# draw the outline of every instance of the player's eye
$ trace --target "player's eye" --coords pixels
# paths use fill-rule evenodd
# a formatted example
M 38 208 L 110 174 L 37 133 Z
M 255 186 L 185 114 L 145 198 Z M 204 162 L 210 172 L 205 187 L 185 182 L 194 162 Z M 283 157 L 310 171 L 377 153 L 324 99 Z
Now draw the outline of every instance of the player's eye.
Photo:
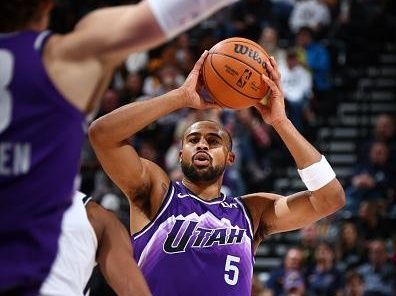
M 211 145 L 216 145 L 220 144 L 220 143 L 219 139 L 215 138 L 209 138 L 208 140 L 208 144 Z
M 190 138 L 189 138 L 188 142 L 195 144 L 199 142 L 199 139 L 196 137 L 192 137 Z

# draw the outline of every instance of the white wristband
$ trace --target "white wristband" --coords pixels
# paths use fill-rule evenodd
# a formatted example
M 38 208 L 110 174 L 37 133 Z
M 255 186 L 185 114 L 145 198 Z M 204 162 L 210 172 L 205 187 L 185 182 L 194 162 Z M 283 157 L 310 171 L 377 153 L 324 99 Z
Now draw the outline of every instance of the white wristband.
M 322 154 L 321 160 L 318 162 L 311 165 L 306 168 L 299 170 L 297 170 L 303 182 L 306 186 L 309 191 L 315 191 L 325 186 L 337 176 L 334 171 L 324 156 Z
M 227 5 L 239 0 L 147 0 L 158 23 L 169 40 L 178 34 L 192 27 L 218 10 Z

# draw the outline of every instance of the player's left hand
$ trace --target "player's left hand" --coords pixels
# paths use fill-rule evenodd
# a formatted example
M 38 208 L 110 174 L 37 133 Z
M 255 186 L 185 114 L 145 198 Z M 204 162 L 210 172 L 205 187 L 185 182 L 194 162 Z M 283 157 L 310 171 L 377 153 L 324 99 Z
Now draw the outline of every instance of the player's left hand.
M 185 101 L 185 106 L 196 109 L 201 109 L 220 108 L 220 106 L 214 103 L 206 101 L 198 94 L 197 90 L 199 82 L 199 77 L 201 68 L 203 65 L 204 61 L 208 54 L 208 51 L 205 51 L 201 56 L 194 66 L 194 67 L 183 84 L 179 89 L 182 93 L 183 98 Z
M 270 56 L 269 62 L 266 63 L 266 67 L 268 75 L 268 78 L 264 73 L 262 76 L 263 81 L 268 85 L 271 90 L 271 93 L 268 99 L 266 104 L 259 103 L 254 106 L 260 113 L 266 123 L 273 126 L 281 122 L 287 118 L 285 110 L 285 104 L 283 91 L 280 84 L 281 76 L 278 67 L 274 58 Z

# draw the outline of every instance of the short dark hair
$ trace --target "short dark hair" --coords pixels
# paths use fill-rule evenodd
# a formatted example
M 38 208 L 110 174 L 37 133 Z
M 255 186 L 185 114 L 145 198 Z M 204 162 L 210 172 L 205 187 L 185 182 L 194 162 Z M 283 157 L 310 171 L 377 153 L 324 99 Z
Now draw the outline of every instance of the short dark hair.
M 0 32 L 4 33 L 9 32 L 20 30 L 30 22 L 39 16 L 39 10 L 41 6 L 42 0 L 13 0 L 11 1 L 0 1 Z

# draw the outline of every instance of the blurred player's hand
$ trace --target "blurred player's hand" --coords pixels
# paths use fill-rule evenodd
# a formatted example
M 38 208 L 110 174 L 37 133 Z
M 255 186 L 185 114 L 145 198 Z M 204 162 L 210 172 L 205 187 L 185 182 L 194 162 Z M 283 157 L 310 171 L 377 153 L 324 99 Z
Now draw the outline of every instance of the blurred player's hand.
M 185 101 L 185 106 L 196 109 L 200 109 L 221 108 L 213 102 L 209 102 L 200 96 L 197 91 L 197 87 L 199 82 L 199 76 L 201 68 L 205 59 L 209 52 L 205 50 L 205 51 L 201 56 L 194 66 L 194 67 L 190 73 L 182 86 L 178 89 L 181 93 L 182 96 Z
M 253 106 L 258 110 L 262 116 L 265 122 L 273 126 L 281 122 L 287 118 L 285 110 L 284 94 L 280 84 L 280 80 L 281 76 L 274 58 L 272 56 L 266 64 L 266 66 L 268 77 L 264 74 L 262 76 L 263 81 L 270 87 L 271 93 L 265 105 L 261 103 Z

